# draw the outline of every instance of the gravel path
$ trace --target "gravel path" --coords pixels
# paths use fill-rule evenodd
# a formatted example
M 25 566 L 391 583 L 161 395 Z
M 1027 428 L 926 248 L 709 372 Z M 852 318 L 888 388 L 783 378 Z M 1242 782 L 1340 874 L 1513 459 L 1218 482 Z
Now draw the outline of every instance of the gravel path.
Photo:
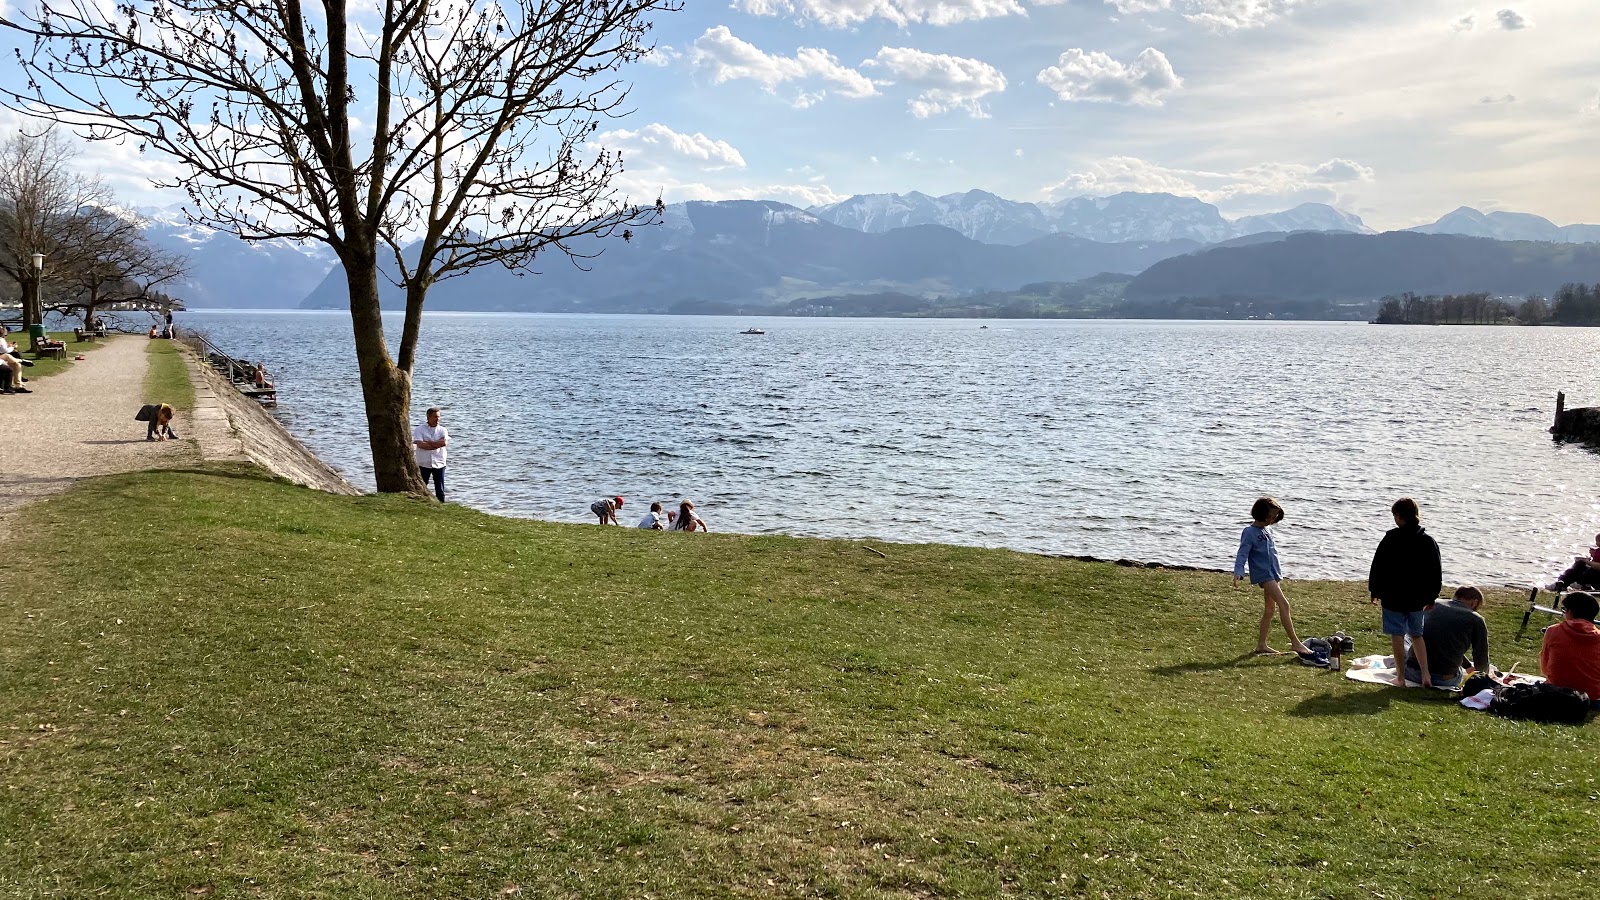
M 61 374 L 29 382 L 31 395 L 0 395 L 0 541 L 7 537 L 22 504 L 65 490 L 78 478 L 131 471 L 196 464 L 201 457 L 189 435 L 190 416 L 180 410 L 172 426 L 185 441 L 146 442 L 144 424 L 133 419 L 143 401 L 143 384 L 149 360 L 146 337 L 121 336 L 112 339 Z

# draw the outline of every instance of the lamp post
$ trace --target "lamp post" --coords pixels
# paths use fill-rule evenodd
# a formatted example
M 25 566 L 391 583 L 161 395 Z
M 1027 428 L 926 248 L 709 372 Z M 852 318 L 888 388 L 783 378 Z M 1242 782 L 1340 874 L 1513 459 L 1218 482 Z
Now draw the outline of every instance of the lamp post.
M 23 326 L 42 324 L 41 285 L 44 253 L 35 252 L 30 256 L 33 264 L 32 277 L 21 279 L 23 299 Z

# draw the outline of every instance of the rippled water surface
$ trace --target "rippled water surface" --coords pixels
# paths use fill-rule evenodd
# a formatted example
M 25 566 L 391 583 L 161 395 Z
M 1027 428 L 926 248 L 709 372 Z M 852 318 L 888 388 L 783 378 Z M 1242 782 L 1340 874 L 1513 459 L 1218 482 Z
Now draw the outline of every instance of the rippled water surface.
M 1547 433 L 1557 389 L 1578 405 L 1600 402 L 1600 331 L 1584 329 L 1401 327 L 1314 323 L 1072 322 L 935 320 L 753 319 L 440 313 L 426 317 L 416 376 L 415 412 L 439 404 L 452 437 L 448 478 L 451 498 L 497 514 L 588 522 L 588 503 L 606 494 L 627 496 L 626 521 L 638 521 L 651 499 L 692 498 L 714 530 L 946 542 L 1227 567 L 1255 496 L 1275 494 L 1288 509 L 1278 542 L 1287 577 L 1362 577 L 1395 497 L 1414 495 L 1442 548 L 1448 578 L 1519 583 L 1557 571 L 1600 528 L 1599 455 L 1552 443 Z M 280 386 L 279 418 L 359 486 L 372 484 L 348 318 L 336 312 L 192 312 L 182 317 L 240 357 L 265 360 Z M 768 329 L 764 337 L 738 334 L 750 324 Z

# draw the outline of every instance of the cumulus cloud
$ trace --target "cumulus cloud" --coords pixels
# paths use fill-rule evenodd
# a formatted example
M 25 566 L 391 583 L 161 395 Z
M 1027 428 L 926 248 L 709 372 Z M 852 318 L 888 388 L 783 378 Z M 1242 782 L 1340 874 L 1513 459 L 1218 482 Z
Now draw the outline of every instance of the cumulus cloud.
M 650 65 L 661 67 L 669 66 L 683 57 L 683 53 L 668 45 L 661 45 L 654 48 L 641 58 L 641 62 Z
M 1106 4 L 1113 6 L 1121 13 L 1128 14 L 1136 14 L 1171 9 L 1171 0 L 1105 0 Z
M 1251 197 L 1285 197 L 1308 194 L 1332 200 L 1333 186 L 1370 182 L 1375 178 L 1374 170 L 1354 161 L 1337 158 L 1315 165 L 1292 163 L 1265 163 L 1230 172 L 1221 172 L 1167 167 L 1135 157 L 1119 156 L 1095 161 L 1084 171 L 1070 174 L 1063 180 L 1044 189 L 1045 195 L 1058 199 L 1084 195 L 1108 195 L 1123 191 L 1160 192 L 1196 197 L 1212 203 Z
M 734 0 L 733 7 L 757 16 L 788 16 L 795 19 L 810 20 L 831 28 L 845 28 L 873 18 L 883 19 L 902 27 L 916 23 L 947 25 L 979 19 L 1027 14 L 1018 0 Z
M 1511 31 L 1524 29 L 1532 26 L 1532 21 L 1510 8 L 1499 10 L 1496 14 L 1496 19 L 1502 29 Z
M 1003 91 L 1008 83 L 998 69 L 980 60 L 926 52 L 910 48 L 882 47 L 876 56 L 863 62 L 861 66 L 881 68 L 889 76 L 876 82 L 880 86 L 901 85 L 917 90 L 917 94 L 907 105 L 914 117 L 921 119 L 956 110 L 963 110 L 976 119 L 989 117 L 980 101 L 986 95 Z
M 1053 90 L 1062 100 L 1125 103 L 1148 106 L 1162 105 L 1164 95 L 1180 88 L 1182 83 L 1165 56 L 1155 48 L 1146 48 L 1131 64 L 1125 64 L 1102 52 L 1072 48 L 1061 54 L 1057 64 L 1038 72 L 1037 81 Z
M 819 182 L 798 184 L 788 183 L 776 183 L 753 185 L 714 186 L 697 182 L 664 184 L 660 192 L 666 202 L 680 202 L 704 200 L 775 200 L 804 208 L 840 202 L 848 197 Z
M 712 139 L 699 132 L 691 135 L 679 133 L 660 123 L 653 123 L 640 130 L 612 130 L 597 135 L 594 140 L 602 146 L 623 151 L 646 152 L 653 160 L 660 161 L 667 157 L 699 164 L 710 170 L 726 168 L 744 168 L 746 163 L 740 152 L 726 141 Z
M 843 96 L 858 98 L 877 94 L 872 81 L 858 71 L 843 65 L 828 51 L 818 48 L 799 48 L 793 57 L 769 54 L 733 35 L 726 26 L 715 26 L 696 39 L 690 49 L 690 58 L 696 67 L 711 74 L 714 83 L 720 84 L 733 80 L 746 79 L 755 81 L 774 94 L 778 85 L 792 81 L 821 80 Z M 797 108 L 807 108 L 826 96 L 826 91 L 811 89 L 803 91 L 791 101 Z

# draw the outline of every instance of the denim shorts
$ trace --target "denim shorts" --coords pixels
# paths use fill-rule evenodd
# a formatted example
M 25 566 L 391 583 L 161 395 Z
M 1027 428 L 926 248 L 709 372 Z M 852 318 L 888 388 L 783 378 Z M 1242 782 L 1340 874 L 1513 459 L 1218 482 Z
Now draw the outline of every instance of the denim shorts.
M 1432 675 L 1432 685 L 1437 688 L 1444 689 L 1453 689 L 1458 688 L 1465 682 L 1465 670 L 1458 668 L 1454 676 L 1447 678 L 1442 678 L 1437 675 Z M 1421 672 L 1413 663 L 1414 661 L 1408 659 L 1405 668 L 1405 674 L 1408 680 L 1421 683 Z
M 1422 637 L 1425 615 L 1423 611 L 1407 612 L 1399 612 L 1384 608 L 1382 612 L 1382 631 L 1384 635 Z

